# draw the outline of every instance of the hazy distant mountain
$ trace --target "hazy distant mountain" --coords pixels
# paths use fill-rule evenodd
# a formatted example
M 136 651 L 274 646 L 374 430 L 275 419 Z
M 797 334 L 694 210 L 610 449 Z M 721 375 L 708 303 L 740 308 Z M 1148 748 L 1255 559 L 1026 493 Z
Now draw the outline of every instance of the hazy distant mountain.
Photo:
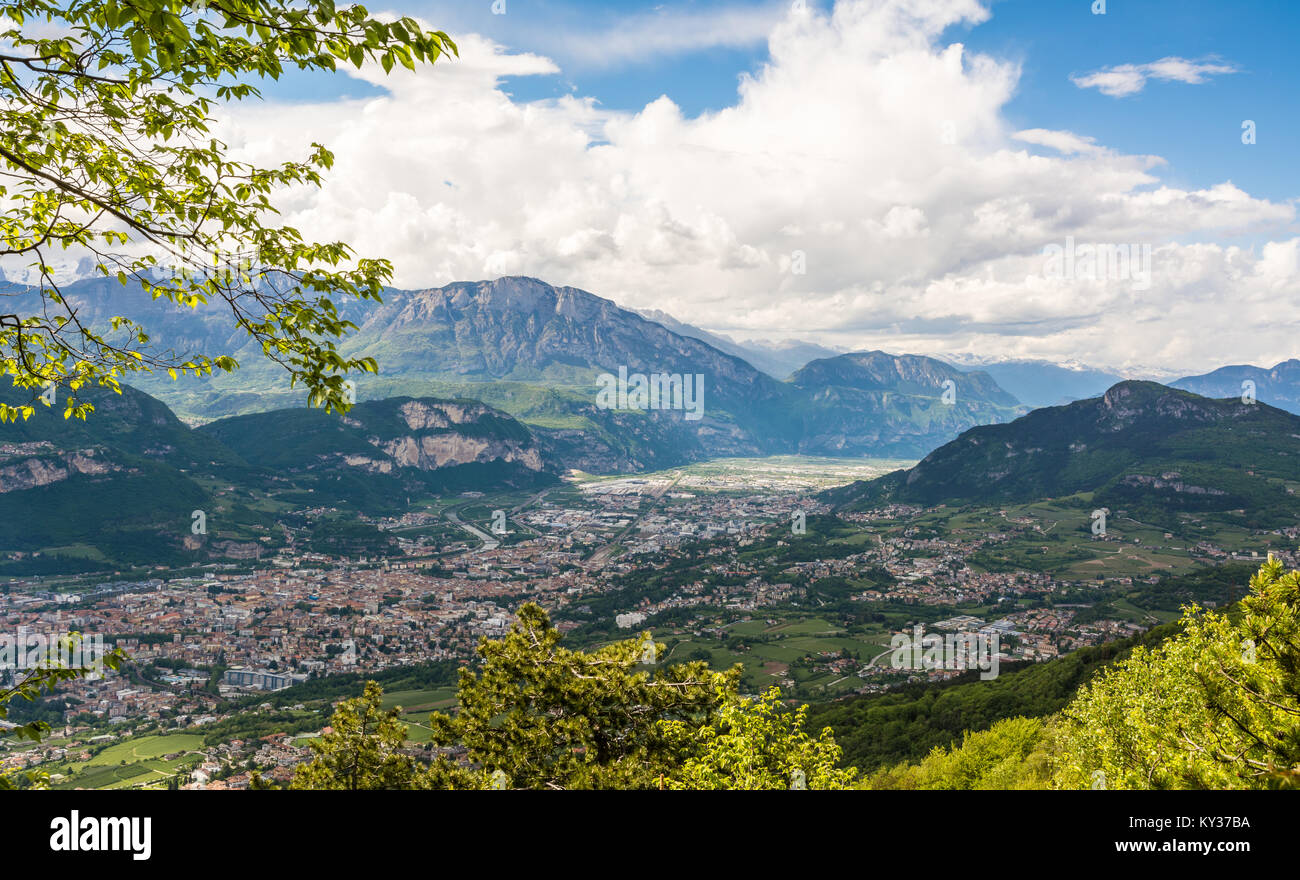
M 771 374 L 783 379 L 790 378 L 796 371 L 814 360 L 837 356 L 845 352 L 832 349 L 813 343 L 794 340 L 777 341 L 763 340 L 745 340 L 735 344 L 748 353 L 750 361 Z
M 342 301 L 339 311 L 360 328 L 340 346 L 347 355 L 377 357 L 381 374 L 356 378 L 359 400 L 405 396 L 468 397 L 496 406 L 551 432 L 553 447 L 570 450 L 572 466 L 622 470 L 671 465 L 712 455 L 736 455 L 795 450 L 798 428 L 788 420 L 790 387 L 697 339 L 683 337 L 599 297 L 573 288 L 556 288 L 534 279 L 513 277 L 422 291 L 385 291 L 383 304 Z M 65 293 L 87 323 L 103 327 L 113 314 L 136 319 L 178 353 L 232 352 L 242 367 L 236 374 L 175 383 L 162 376 L 133 376 L 132 381 L 195 422 L 300 406 L 303 393 L 289 387 L 287 376 L 230 326 L 220 307 L 189 310 L 154 302 L 112 280 L 99 279 L 72 284 Z M 622 366 L 629 372 L 703 375 L 701 419 L 685 420 L 683 410 L 601 409 L 597 404 L 597 376 L 617 372 Z
M 989 375 L 1004 389 L 1013 395 L 1022 403 L 1034 408 L 1062 404 L 1099 395 L 1125 378 L 1117 374 L 1095 369 L 1061 365 L 1041 360 L 1013 360 L 978 364 L 953 364 L 963 371 L 980 371 Z
M 1257 400 L 1300 415 L 1300 360 L 1291 359 L 1280 363 L 1271 368 L 1263 368 L 1249 365 L 1225 366 L 1203 375 L 1185 377 L 1172 382 L 1172 386 L 1184 389 L 1204 396 L 1218 398 L 1241 398 L 1247 389 L 1246 382 L 1254 382 L 1254 393 Z
M 803 450 L 831 454 L 866 454 L 870 451 L 897 456 L 921 455 L 975 425 L 1006 421 L 1024 412 L 1018 401 L 982 372 L 966 373 L 936 359 L 913 355 L 894 356 L 878 351 L 847 354 L 813 361 L 795 373 L 790 382 L 809 393 L 810 402 L 803 411 L 804 427 Z
M 967 397 L 975 401 L 1006 407 L 1015 407 L 1021 402 L 981 371 L 962 371 L 934 358 L 917 355 L 892 355 L 877 350 L 838 355 L 813 361 L 797 372 L 791 379 L 794 384 L 807 388 L 840 387 L 866 391 L 893 391 L 927 397 L 940 397 L 945 382 L 951 381 L 957 398 Z
M 699 339 L 724 352 L 743 359 L 772 377 L 784 380 L 812 360 L 837 356 L 841 352 L 813 343 L 791 340 L 776 342 L 765 340 L 749 340 L 737 342 L 725 336 L 713 333 L 683 322 L 660 310 L 637 310 L 638 313 L 680 335 Z
M 1091 492 L 1088 506 L 1137 511 L 1158 521 L 1180 512 L 1238 511 L 1243 524 L 1264 527 L 1296 524 L 1300 505 L 1285 485 L 1300 479 L 1300 418 L 1267 405 L 1215 400 L 1148 382 L 1127 381 L 1113 386 L 1102 397 L 1036 410 L 1009 424 L 976 427 L 929 454 L 913 468 L 833 491 L 827 497 L 839 505 L 862 509 L 892 502 L 932 505 L 942 502 L 992 505 Z
M 69 285 L 82 280 L 101 277 L 96 267 L 97 261 L 89 257 L 82 257 L 76 260 L 61 259 L 51 253 L 43 262 L 43 268 L 39 271 L 28 265 L 26 260 L 20 257 L 16 264 L 11 264 L 8 271 L 0 267 L 0 284 L 10 282 L 14 284 L 25 285 L 38 281 L 42 274 L 61 286 Z

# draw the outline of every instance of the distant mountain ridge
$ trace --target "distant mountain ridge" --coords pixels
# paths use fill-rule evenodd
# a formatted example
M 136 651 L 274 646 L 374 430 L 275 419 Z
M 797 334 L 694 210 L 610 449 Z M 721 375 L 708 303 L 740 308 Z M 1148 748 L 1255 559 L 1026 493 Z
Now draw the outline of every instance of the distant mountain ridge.
M 697 426 L 685 422 L 679 413 L 649 412 L 637 422 L 657 425 L 658 433 L 643 436 L 642 456 L 667 461 L 723 456 L 804 452 L 814 454 L 911 456 L 922 454 L 966 427 L 1015 415 L 1016 401 L 985 376 L 961 373 L 932 359 L 909 357 L 892 366 L 891 356 L 877 351 L 871 356 L 875 378 L 869 389 L 861 385 L 863 366 L 853 378 L 841 369 L 832 376 L 832 364 L 847 368 L 853 355 L 839 355 L 806 365 L 786 382 L 779 382 L 742 359 L 697 338 L 682 335 L 594 295 L 572 288 L 556 288 L 532 278 L 504 278 L 396 295 L 373 312 L 349 344 L 349 352 L 378 358 L 382 374 L 396 372 L 407 382 L 422 375 L 431 381 L 446 381 L 448 369 L 478 383 L 465 389 L 530 421 L 544 413 L 514 408 L 494 394 L 494 382 L 567 384 L 572 396 L 566 408 L 550 402 L 566 415 L 581 413 L 587 426 L 617 436 L 628 428 L 612 414 L 591 411 L 595 376 L 625 367 L 630 371 L 699 375 L 705 379 L 704 418 Z M 955 407 L 943 403 L 945 379 L 960 385 Z
M 1204 396 L 1218 398 L 1240 398 L 1249 391 L 1257 400 L 1300 415 L 1300 360 L 1290 359 L 1267 368 L 1244 365 L 1224 366 L 1204 375 L 1183 377 L 1171 383 L 1172 387 L 1181 388 Z M 1253 389 L 1247 386 L 1247 382 L 1253 383 Z
M 1124 381 L 1124 377 L 1112 372 L 1090 368 L 1063 365 L 1041 360 L 1010 360 L 1006 361 L 972 364 L 952 363 L 963 371 L 979 371 L 985 373 L 1022 403 L 1033 408 L 1059 405 L 1076 400 L 1098 396 L 1118 382 Z
M 660 310 L 649 310 L 641 309 L 636 312 L 680 335 L 697 338 L 724 352 L 740 358 L 774 378 L 785 380 L 800 368 L 812 361 L 821 358 L 834 357 L 843 353 L 814 343 L 795 341 L 776 342 L 755 340 L 737 342 L 729 338 L 683 322 Z
M 954 395 L 1006 407 L 1016 407 L 1020 402 L 982 371 L 961 371 L 935 358 L 917 355 L 892 355 L 876 350 L 843 354 L 810 362 L 792 376 L 792 383 L 803 388 L 841 387 L 864 391 L 893 391 L 901 393 L 930 394 L 936 388 L 943 388 L 945 382 L 952 382 Z

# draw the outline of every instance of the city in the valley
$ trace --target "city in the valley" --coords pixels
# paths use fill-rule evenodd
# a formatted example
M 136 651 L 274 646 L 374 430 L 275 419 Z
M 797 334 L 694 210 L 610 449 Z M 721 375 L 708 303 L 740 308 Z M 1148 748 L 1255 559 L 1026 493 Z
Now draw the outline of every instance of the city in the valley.
M 1133 634 L 1178 617 L 1179 605 L 1155 587 L 1186 578 L 1193 589 L 1179 593 L 1210 607 L 1238 596 L 1206 572 L 1275 554 L 1295 566 L 1295 528 L 1266 532 L 1182 514 L 1176 531 L 1113 512 L 1101 534 L 1076 498 L 1005 507 L 890 506 L 833 513 L 822 491 L 905 467 L 909 462 L 784 456 L 763 459 L 722 459 L 644 475 L 600 477 L 572 472 L 556 487 L 494 495 L 471 491 L 413 502 L 404 516 L 370 520 L 378 539 L 353 552 L 323 552 L 286 524 L 284 546 L 226 563 L 94 577 L 13 577 L 0 586 L 8 659 L 0 675 L 13 677 L 24 664 L 23 645 L 74 630 L 124 650 L 130 660 L 118 670 L 67 683 L 38 709 L 55 734 L 37 745 L 7 741 L 0 758 L 6 769 L 44 769 L 55 787 L 248 787 L 253 771 L 282 782 L 309 753 L 305 743 L 326 725 L 335 693 L 320 683 L 387 675 L 389 705 L 401 705 L 414 750 L 427 740 L 427 713 L 454 702 L 455 669 L 472 661 L 481 638 L 501 637 L 522 602 L 539 602 L 575 646 L 593 645 L 650 631 L 669 648 L 659 662 L 706 659 L 716 668 L 742 663 L 747 692 L 778 686 L 792 701 L 825 700 L 966 674 L 962 663 L 905 669 L 891 662 L 891 637 L 916 630 L 996 638 L 1002 664 L 1041 661 Z M 306 519 L 328 519 L 335 511 L 312 510 Z

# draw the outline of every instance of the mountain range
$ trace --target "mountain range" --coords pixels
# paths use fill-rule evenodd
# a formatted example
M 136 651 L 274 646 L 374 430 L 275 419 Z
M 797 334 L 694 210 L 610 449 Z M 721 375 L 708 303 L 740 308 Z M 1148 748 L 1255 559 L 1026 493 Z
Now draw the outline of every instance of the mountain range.
M 696 336 L 684 335 L 590 293 L 529 278 L 510 277 L 419 291 L 387 291 L 383 304 L 341 302 L 340 312 L 359 327 L 341 346 L 344 354 L 377 358 L 380 374 L 357 378 L 358 399 L 375 400 L 401 396 L 476 399 L 504 411 L 537 429 L 539 438 L 573 467 L 595 472 L 636 471 L 711 457 L 790 453 L 918 457 L 969 426 L 1005 420 L 1016 412 L 1014 398 L 996 394 L 988 377 L 974 378 L 936 360 L 909 355 L 890 367 L 883 353 L 836 355 L 812 361 L 784 382 Z M 236 374 L 173 383 L 161 376 L 133 377 L 137 387 L 163 400 L 189 422 L 296 407 L 302 402 L 281 371 L 227 327 L 218 310 L 192 311 L 152 302 L 109 279 L 72 284 L 63 293 L 85 322 L 102 328 L 114 314 L 139 322 L 179 353 L 230 351 L 242 366 Z M 694 421 L 673 410 L 602 408 L 596 394 L 599 376 L 620 371 L 702 378 L 702 418 Z M 954 404 L 946 402 L 945 381 L 958 387 Z
M 229 417 L 192 429 L 156 399 L 125 385 L 120 395 L 98 388 L 87 395 L 96 409 L 84 423 L 41 406 L 30 420 L 8 425 L 0 449 L 0 574 L 56 573 L 251 558 L 273 550 L 292 539 L 280 524 L 285 513 L 307 509 L 333 523 L 332 513 L 377 515 L 403 512 L 413 500 L 469 490 L 498 491 L 551 486 L 568 463 L 551 430 L 534 428 L 477 401 L 402 397 L 357 403 L 345 416 L 304 408 Z M 1252 528 L 1295 526 L 1300 474 L 1300 417 L 1266 404 L 1211 399 L 1153 383 L 1126 380 L 1096 398 L 1035 410 L 1007 423 L 975 426 L 929 454 L 912 468 L 832 490 L 823 496 L 839 509 L 864 510 L 892 503 L 994 505 L 1074 497 L 1080 506 L 1122 509 L 1144 521 L 1171 524 L 1180 516 L 1213 513 Z M 931 363 L 867 353 L 812 363 L 807 378 L 840 394 L 896 394 L 871 389 L 955 376 L 956 395 L 985 396 L 993 406 L 1006 406 L 1007 394 L 982 374 L 930 373 Z M 205 529 L 193 530 L 195 511 L 202 511 Z M 4 400 L 19 403 L 20 393 L 10 388 Z
M 533 278 L 507 277 L 416 291 L 387 290 L 383 304 L 341 301 L 340 312 L 360 328 L 341 345 L 345 355 L 376 357 L 381 373 L 356 379 L 361 401 L 399 397 L 478 400 L 527 424 L 541 447 L 563 466 L 593 472 L 635 472 L 714 457 L 795 453 L 920 458 L 973 426 L 1008 422 L 1030 408 L 1096 396 L 1120 379 L 1113 373 L 1035 361 L 951 363 L 923 356 L 865 352 L 839 353 L 808 344 L 737 343 L 655 312 L 641 315 L 574 287 L 555 287 Z M 136 386 L 165 402 L 191 425 L 255 413 L 299 408 L 303 400 L 281 371 L 229 326 L 219 309 L 189 310 L 149 300 L 111 278 L 78 281 L 64 290 L 83 321 L 102 328 L 114 314 L 137 320 L 180 355 L 198 351 L 234 353 L 242 368 L 232 375 L 172 382 L 160 375 L 131 377 Z M 597 395 L 599 377 L 620 371 L 701 378 L 702 417 L 694 421 L 673 410 L 603 407 Z M 1290 360 L 1271 369 L 1230 367 L 1172 384 L 1225 399 L 1241 397 L 1243 380 L 1254 380 L 1259 401 L 1300 410 L 1300 362 Z M 18 299 L 33 295 L 10 283 L 4 293 Z M 815 356 L 782 379 L 777 377 L 809 354 Z

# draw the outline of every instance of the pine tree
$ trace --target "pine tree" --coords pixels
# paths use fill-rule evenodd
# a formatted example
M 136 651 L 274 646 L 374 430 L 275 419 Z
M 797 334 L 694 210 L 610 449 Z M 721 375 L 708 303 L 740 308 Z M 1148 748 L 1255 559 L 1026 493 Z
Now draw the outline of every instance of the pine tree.
M 414 758 L 402 753 L 406 741 L 407 727 L 399 721 L 399 709 L 382 710 L 382 690 L 376 682 L 368 681 L 361 697 L 341 701 L 332 715 L 329 732 L 309 743 L 314 755 L 313 760 L 296 768 L 290 787 L 294 789 L 335 790 L 392 790 L 424 787 L 425 771 Z
M 657 664 L 665 646 L 653 641 L 649 632 L 587 653 L 561 647 L 561 636 L 543 609 L 531 603 L 520 608 L 517 621 L 502 641 L 481 641 L 479 671 L 461 670 L 458 714 L 434 713 L 430 720 L 435 746 L 464 749 L 463 763 L 444 756 L 434 763 L 437 786 L 460 788 L 599 789 L 656 787 L 679 766 L 691 744 L 686 725 L 707 723 L 738 687 L 740 666 L 719 674 L 700 661 L 665 667 Z M 660 723 L 680 721 L 684 726 Z

